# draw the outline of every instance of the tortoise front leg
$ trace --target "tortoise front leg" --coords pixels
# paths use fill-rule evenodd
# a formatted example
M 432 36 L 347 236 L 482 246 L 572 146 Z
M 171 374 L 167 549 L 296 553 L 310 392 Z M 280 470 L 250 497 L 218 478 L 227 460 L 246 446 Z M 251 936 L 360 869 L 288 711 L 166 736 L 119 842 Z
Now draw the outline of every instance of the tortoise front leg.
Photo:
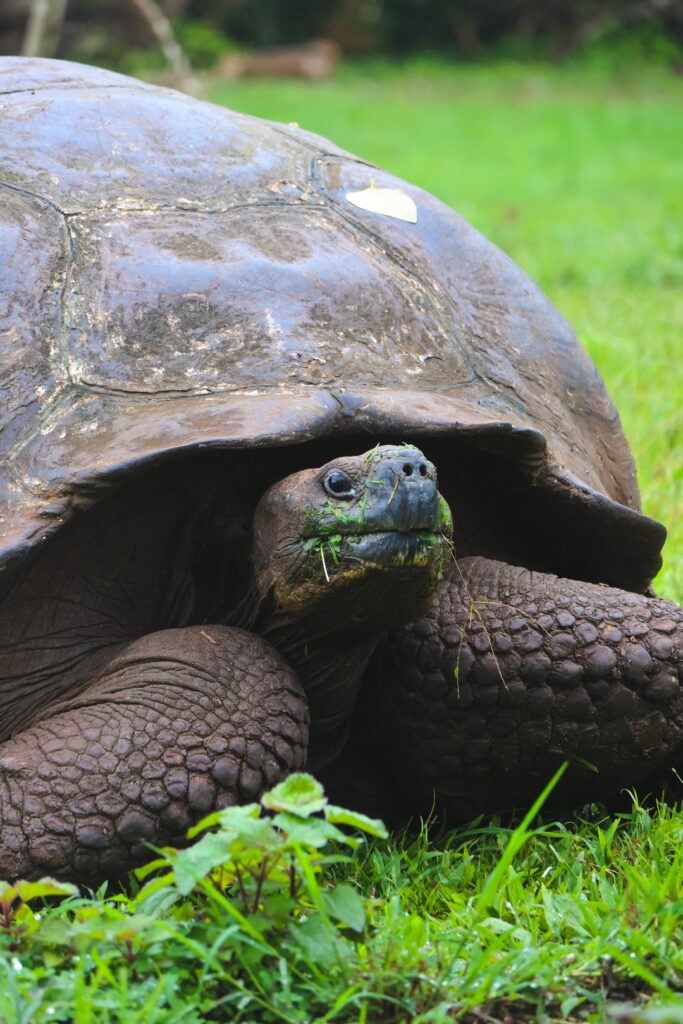
M 80 697 L 48 708 L 39 721 L 0 745 L 0 878 L 33 877 L 48 873 L 81 883 L 116 876 L 151 855 L 145 844 L 183 844 L 187 827 L 213 809 L 258 798 L 263 791 L 305 763 L 309 715 L 302 688 L 293 671 L 267 642 L 242 630 L 215 625 L 160 631 L 125 645 Z
M 644 783 L 657 771 L 675 762 L 683 747 L 683 611 L 673 603 L 594 584 L 562 579 L 474 556 L 452 565 L 428 615 L 412 626 L 392 632 L 378 659 L 371 720 L 380 733 L 380 764 L 395 781 L 406 811 L 428 812 L 434 797 L 451 818 L 467 819 L 481 812 L 528 806 L 564 758 L 571 766 L 556 795 L 556 804 L 573 806 L 612 795 L 624 788 Z

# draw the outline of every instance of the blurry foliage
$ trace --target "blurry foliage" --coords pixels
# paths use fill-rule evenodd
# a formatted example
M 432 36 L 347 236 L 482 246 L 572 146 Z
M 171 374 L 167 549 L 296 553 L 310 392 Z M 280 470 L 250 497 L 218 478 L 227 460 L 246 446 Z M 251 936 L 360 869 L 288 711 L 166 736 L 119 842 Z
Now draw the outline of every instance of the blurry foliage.
M 246 49 L 298 43 L 323 36 L 336 40 L 348 55 L 384 53 L 391 56 L 427 51 L 462 60 L 501 56 L 522 59 L 549 57 L 556 59 L 586 53 L 590 59 L 600 61 L 609 50 L 621 61 L 634 59 L 680 67 L 683 63 L 683 0 L 542 0 L 369 0 L 236 0 L 158 0 L 172 22 L 190 61 L 199 69 L 212 66 L 235 45 Z M 146 51 L 155 44 L 129 4 L 110 0 L 69 0 L 60 54 L 127 69 L 140 64 L 141 54 L 127 54 L 130 49 Z M 31 0 L 1 0 L 0 5 L 0 52 L 16 52 Z M 150 54 L 152 71 L 159 62 Z
M 581 44 L 578 51 L 583 67 L 595 66 L 597 70 L 616 70 L 645 64 L 673 67 L 680 71 L 683 67 L 683 35 L 667 35 L 658 19 L 653 18 L 630 30 L 612 20 L 601 31 Z
M 185 10 L 188 16 L 201 18 L 223 28 L 226 33 L 245 45 L 263 47 L 304 41 L 327 34 L 331 18 L 340 6 L 340 0 L 330 0 L 326 3 L 321 3 L 317 0 L 238 0 L 189 0 Z
M 204 22 L 185 18 L 173 22 L 176 36 L 185 54 L 194 68 L 201 69 L 212 67 L 225 54 L 235 49 L 235 45 L 227 35 L 219 29 Z
M 488 51 L 514 46 L 524 56 L 546 54 L 563 55 L 574 50 L 632 34 L 662 41 L 664 45 L 651 47 L 658 58 L 677 59 L 683 39 L 683 0 L 543 0 L 444 0 L 331 0 L 323 5 L 315 0 L 208 0 L 187 0 L 184 9 L 186 16 L 209 22 L 243 45 L 252 47 L 299 42 L 324 35 L 336 39 L 348 53 L 377 52 L 400 54 L 422 51 L 438 51 L 465 58 L 476 58 Z
M 112 68 L 127 74 L 138 75 L 161 73 L 166 69 L 166 61 L 154 39 L 150 37 L 149 27 L 135 17 L 135 13 L 121 8 L 115 12 L 99 0 L 69 0 L 68 15 L 58 56 L 81 62 Z M 212 67 L 221 57 L 235 49 L 234 43 L 219 27 L 206 21 L 180 15 L 172 21 L 174 33 L 187 59 L 194 68 L 200 70 Z M 171 4 L 166 2 L 163 7 L 170 12 Z

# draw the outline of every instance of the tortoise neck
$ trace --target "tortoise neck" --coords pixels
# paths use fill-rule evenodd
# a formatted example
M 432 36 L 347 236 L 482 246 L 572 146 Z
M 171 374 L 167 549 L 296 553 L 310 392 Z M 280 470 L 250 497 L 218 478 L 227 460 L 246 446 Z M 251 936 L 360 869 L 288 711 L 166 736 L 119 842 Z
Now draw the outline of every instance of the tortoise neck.
M 314 771 L 323 767 L 334 759 L 344 746 L 348 737 L 354 708 L 368 662 L 380 639 L 379 631 L 336 626 L 334 630 L 316 629 L 312 621 L 293 622 L 276 612 L 257 622 L 256 630 L 277 648 L 296 672 L 305 690 L 311 717 L 307 767 Z
M 281 601 L 281 590 L 276 586 L 269 587 L 259 601 L 251 627 L 276 647 L 298 674 L 308 699 L 311 716 L 309 763 L 314 770 L 333 760 L 344 745 L 349 733 L 354 709 L 369 660 L 383 635 L 389 630 L 420 618 L 431 605 L 438 583 L 433 566 L 414 567 L 408 572 L 403 565 L 385 566 L 367 564 L 362 572 L 334 580 L 328 588 L 301 589 L 299 602 L 286 593 L 287 603 Z

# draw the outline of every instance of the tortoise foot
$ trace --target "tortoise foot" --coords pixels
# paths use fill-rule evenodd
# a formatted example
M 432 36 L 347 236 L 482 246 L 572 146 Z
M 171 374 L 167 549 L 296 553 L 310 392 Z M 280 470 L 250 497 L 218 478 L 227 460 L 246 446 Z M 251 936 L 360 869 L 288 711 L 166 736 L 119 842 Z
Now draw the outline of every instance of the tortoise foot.
M 184 844 L 186 829 L 212 809 L 257 799 L 263 791 L 305 763 L 308 713 L 302 688 L 292 670 L 268 643 L 244 631 L 218 625 L 159 631 L 125 646 L 81 696 L 50 708 L 32 726 L 0 745 L 0 878 L 36 877 L 47 873 L 81 883 L 118 876 L 151 855 L 147 845 Z

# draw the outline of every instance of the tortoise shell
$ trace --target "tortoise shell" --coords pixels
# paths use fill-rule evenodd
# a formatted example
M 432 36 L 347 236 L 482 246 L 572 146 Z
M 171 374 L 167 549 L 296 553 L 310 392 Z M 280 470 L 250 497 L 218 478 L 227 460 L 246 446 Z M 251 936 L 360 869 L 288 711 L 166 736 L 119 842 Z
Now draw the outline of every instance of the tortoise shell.
M 641 513 L 634 467 L 619 419 L 598 373 L 567 323 L 533 282 L 503 253 L 439 200 L 297 127 L 263 121 L 100 69 L 60 61 L 0 58 L 0 488 L 0 560 L 17 563 L 80 508 L 132 472 L 200 447 L 280 446 L 332 436 L 341 450 L 352 436 L 444 441 L 462 440 L 507 459 L 551 532 L 556 550 L 581 550 L 585 576 L 641 590 L 658 569 L 664 530 Z M 359 209 L 346 197 L 373 185 L 402 189 L 417 205 L 416 224 Z

